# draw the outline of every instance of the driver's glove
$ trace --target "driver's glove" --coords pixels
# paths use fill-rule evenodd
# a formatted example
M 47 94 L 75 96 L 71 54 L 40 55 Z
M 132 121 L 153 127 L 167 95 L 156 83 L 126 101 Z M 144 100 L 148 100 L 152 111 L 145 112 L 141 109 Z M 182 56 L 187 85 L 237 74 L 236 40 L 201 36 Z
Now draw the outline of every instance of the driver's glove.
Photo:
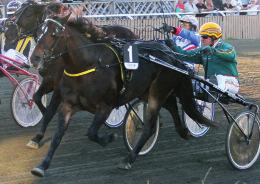
M 213 48 L 209 46 L 204 46 L 206 47 L 202 47 L 200 50 L 200 54 L 205 55 L 213 55 L 214 53 L 214 48 Z
M 169 24 L 163 23 L 163 28 L 162 26 L 163 31 L 167 33 L 171 33 L 173 29 L 173 27 L 168 25 Z
M 176 34 L 177 30 L 177 28 L 176 27 L 172 27 L 172 31 L 171 32 L 172 34 Z

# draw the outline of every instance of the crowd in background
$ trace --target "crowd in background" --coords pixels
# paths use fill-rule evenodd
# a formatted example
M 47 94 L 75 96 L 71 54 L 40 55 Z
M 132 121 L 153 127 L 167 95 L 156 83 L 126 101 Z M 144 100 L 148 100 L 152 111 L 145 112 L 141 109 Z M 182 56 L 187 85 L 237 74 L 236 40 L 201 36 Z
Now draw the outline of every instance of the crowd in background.
M 195 14 L 197 17 L 201 17 L 217 15 L 256 15 L 260 14 L 260 0 L 173 0 L 171 6 L 170 11 L 176 13 L 180 13 L 180 16 L 184 16 L 181 13 Z M 122 14 L 120 13 L 126 14 L 132 10 L 128 9 L 124 6 L 110 10 L 112 9 L 108 9 L 115 6 L 108 6 L 104 4 L 104 7 L 98 6 L 102 14 Z M 4 17 L 4 7 L 6 10 L 7 18 L 10 13 L 12 14 L 17 8 L 16 4 L 26 0 L 7 0 L 9 5 L 15 4 L 10 7 L 10 12 L 8 7 L 2 6 L 0 13 L 0 18 Z M 48 0 L 51 1 L 56 1 L 66 3 L 70 3 L 75 1 L 73 0 Z M 87 7 L 87 3 L 91 0 L 80 0 L 85 2 Z M 147 11 L 144 13 L 149 13 L 149 8 L 143 8 Z M 99 11 L 92 11 L 95 12 L 99 15 Z M 94 0 L 99 2 L 102 0 Z M 155 7 L 151 6 L 151 10 Z M 91 9 L 94 7 L 90 7 L 87 9 Z M 103 2 L 110 1 L 106 0 Z M 101 9 L 104 8 L 104 10 Z
M 199 17 L 200 16 L 209 16 L 214 15 L 213 11 L 217 11 L 219 10 L 224 11 L 228 11 L 230 12 L 225 12 L 225 15 L 255 15 L 260 14 L 257 10 L 260 10 L 260 3 L 256 0 L 222 0 L 222 3 L 217 5 L 214 4 L 213 0 L 177 0 L 177 2 L 175 6 L 175 12 L 178 13 L 192 13 Z M 241 10 L 247 10 L 247 12 L 241 12 Z M 211 12 L 212 13 L 207 13 L 207 12 Z

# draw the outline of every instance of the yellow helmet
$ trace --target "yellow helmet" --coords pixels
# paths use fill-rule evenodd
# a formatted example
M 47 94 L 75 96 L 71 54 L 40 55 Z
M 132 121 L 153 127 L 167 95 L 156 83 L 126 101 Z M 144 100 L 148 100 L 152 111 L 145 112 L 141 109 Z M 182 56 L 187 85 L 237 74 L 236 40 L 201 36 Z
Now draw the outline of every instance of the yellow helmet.
M 217 39 L 221 37 L 222 35 L 222 30 L 220 26 L 219 25 L 219 24 L 213 22 L 209 22 L 204 24 L 200 27 L 199 34 L 202 35 L 206 35 L 208 36 L 217 38 Z

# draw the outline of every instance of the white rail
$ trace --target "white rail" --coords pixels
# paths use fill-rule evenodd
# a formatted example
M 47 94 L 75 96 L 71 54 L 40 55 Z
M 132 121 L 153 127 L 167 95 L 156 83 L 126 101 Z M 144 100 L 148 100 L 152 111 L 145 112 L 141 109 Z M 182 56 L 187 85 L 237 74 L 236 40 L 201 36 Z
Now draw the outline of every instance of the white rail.
M 95 15 L 87 15 L 87 14 L 83 17 L 96 18 L 126 18 L 133 19 L 134 17 L 138 18 L 139 17 L 145 17 L 145 16 L 149 17 L 160 16 L 160 17 L 165 16 L 173 16 L 180 17 L 183 15 L 194 15 L 198 14 L 197 12 L 196 14 L 194 13 L 141 13 L 137 14 L 113 14 Z M 259 13 L 260 11 L 260 10 L 250 10 L 232 11 L 219 11 L 215 10 L 217 11 L 213 11 L 203 12 L 199 13 L 200 14 L 211 15 L 228 16 L 231 14 L 238 14 L 241 12 L 255 12 Z

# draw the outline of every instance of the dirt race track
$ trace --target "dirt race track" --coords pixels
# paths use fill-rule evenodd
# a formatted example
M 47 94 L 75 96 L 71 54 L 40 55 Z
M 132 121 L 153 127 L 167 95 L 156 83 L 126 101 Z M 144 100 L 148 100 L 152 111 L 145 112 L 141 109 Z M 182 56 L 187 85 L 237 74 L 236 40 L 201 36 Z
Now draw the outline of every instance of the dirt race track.
M 82 112 L 75 115 L 63 140 L 54 157 L 53 161 L 44 178 L 38 178 L 31 175 L 30 170 L 35 166 L 40 163 L 45 155 L 50 144 L 51 137 L 56 127 L 56 117 L 51 122 L 44 140 L 45 144 L 38 150 L 31 150 L 25 146 L 28 141 L 40 126 L 29 128 L 22 128 L 15 124 L 10 111 L 10 100 L 12 92 L 12 88 L 7 79 L 1 77 L 0 94 L 1 101 L 0 110 L 0 184 L 28 184 L 32 183 L 47 184 L 76 184 L 80 183 L 85 184 L 120 184 L 124 183 L 131 184 L 171 184 L 178 183 L 196 184 L 203 183 L 210 184 L 214 183 L 237 184 L 255 184 L 260 183 L 260 164 L 259 160 L 251 169 L 244 171 L 238 171 L 232 168 L 228 162 L 225 151 L 225 141 L 227 125 L 222 113 L 217 112 L 217 120 L 222 123 L 219 129 L 212 129 L 203 137 L 198 139 L 192 138 L 188 140 L 183 140 L 176 134 L 173 124 L 169 115 L 165 110 L 161 111 L 161 121 L 163 124 L 160 130 L 158 141 L 153 151 L 148 155 L 144 157 L 139 157 L 131 171 L 122 171 L 117 169 L 116 166 L 121 159 L 126 155 L 127 151 L 124 145 L 120 128 L 111 130 L 119 133 L 119 138 L 114 142 L 104 148 L 88 140 L 85 135 L 94 115 Z M 239 67 L 241 82 L 241 93 L 247 97 L 255 101 L 260 105 L 260 40 L 233 40 L 232 42 L 237 48 L 239 55 Z M 235 105 L 229 105 L 233 112 L 243 110 L 243 107 Z

